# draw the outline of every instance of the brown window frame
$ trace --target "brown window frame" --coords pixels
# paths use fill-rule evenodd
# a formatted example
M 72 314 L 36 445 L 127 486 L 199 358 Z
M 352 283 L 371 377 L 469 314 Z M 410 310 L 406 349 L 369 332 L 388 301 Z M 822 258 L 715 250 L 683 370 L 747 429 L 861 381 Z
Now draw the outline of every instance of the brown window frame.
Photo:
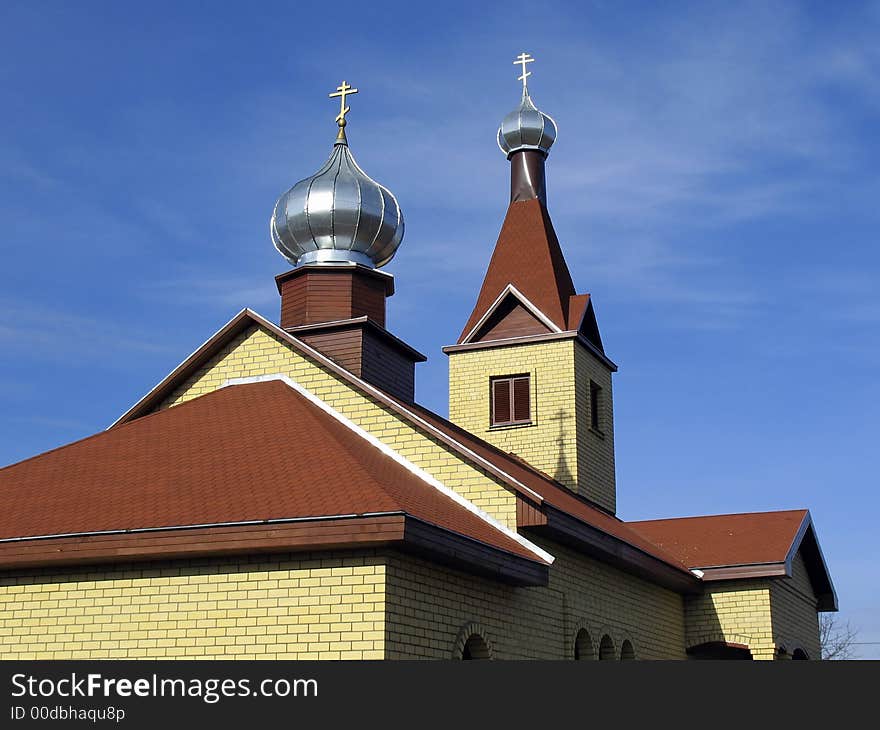
M 490 427 L 500 427 L 530 425 L 533 421 L 532 414 L 531 374 L 527 373 L 513 375 L 497 376 L 490 378 Z M 503 382 L 508 383 L 508 412 L 510 416 L 508 420 L 496 420 L 496 385 Z M 527 382 L 527 418 L 515 419 L 518 403 L 515 397 L 516 390 L 513 383 L 523 380 Z
M 602 406 L 602 387 L 590 379 L 589 384 L 590 420 L 590 428 L 599 434 L 603 433 L 601 428 Z

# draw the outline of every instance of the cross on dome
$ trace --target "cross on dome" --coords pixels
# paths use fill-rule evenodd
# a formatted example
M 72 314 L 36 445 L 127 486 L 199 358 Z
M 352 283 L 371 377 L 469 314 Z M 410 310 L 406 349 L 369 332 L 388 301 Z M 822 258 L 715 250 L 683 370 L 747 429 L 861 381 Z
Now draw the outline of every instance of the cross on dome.
M 515 65 L 521 65 L 522 69 L 522 75 L 517 78 L 522 81 L 524 90 L 527 88 L 527 79 L 531 74 L 531 72 L 527 71 L 526 65 L 535 61 L 535 60 L 529 53 L 522 52 L 513 63 Z
M 358 89 L 353 87 L 343 80 L 341 84 L 336 88 L 336 92 L 328 94 L 329 98 L 340 97 L 340 111 L 335 120 L 340 127 L 344 127 L 346 123 L 345 117 L 350 109 L 345 103 L 345 99 L 347 95 L 352 95 L 358 93 Z

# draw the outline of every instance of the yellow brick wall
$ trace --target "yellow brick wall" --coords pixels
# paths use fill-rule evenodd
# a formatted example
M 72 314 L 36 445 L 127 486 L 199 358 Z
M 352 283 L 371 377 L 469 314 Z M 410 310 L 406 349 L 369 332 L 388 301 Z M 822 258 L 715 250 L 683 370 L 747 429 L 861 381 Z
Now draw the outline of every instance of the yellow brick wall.
M 616 478 L 614 444 L 614 427 L 611 371 L 583 346 L 576 344 L 574 349 L 576 386 L 577 426 L 580 437 L 577 444 L 578 472 L 581 493 L 612 512 L 616 512 Z M 591 380 L 601 387 L 599 418 L 599 434 L 592 430 L 589 393 Z
M 513 452 L 575 491 L 577 487 L 577 433 L 574 394 L 574 345 L 572 340 L 557 340 L 544 343 L 449 353 L 449 408 L 450 420 L 505 451 Z M 531 376 L 532 425 L 490 428 L 490 377 L 527 373 Z
M 637 659 L 684 659 L 684 626 L 681 596 L 583 556 L 554 542 L 540 541 L 542 546 L 556 556 L 548 587 L 513 587 L 444 568 L 404 554 L 390 557 L 387 568 L 387 657 L 402 659 L 420 658 L 449 659 L 462 625 L 475 623 L 484 629 L 497 659 L 573 659 L 575 637 L 581 628 L 588 629 L 596 653 L 603 634 L 612 637 L 617 658 L 624 640 L 633 642 Z
M 376 659 L 384 656 L 385 618 L 385 560 L 372 553 L 290 555 L 234 560 L 180 561 L 145 565 L 0 575 L 0 660 L 125 658 L 280 659 Z
M 572 339 L 454 352 L 449 354 L 449 420 L 504 450 L 514 453 L 563 484 L 600 504 L 613 512 L 616 506 L 614 469 L 613 410 L 610 371 L 581 345 Z M 526 373 L 531 376 L 532 425 L 524 426 L 490 427 L 490 377 Z M 604 405 L 601 422 L 604 438 L 590 430 L 589 383 L 592 378 L 602 389 Z
M 441 442 L 417 430 L 385 406 L 354 388 L 329 370 L 302 355 L 271 333 L 255 325 L 243 332 L 173 392 L 159 408 L 166 408 L 218 389 L 229 379 L 279 373 L 287 375 L 355 423 L 378 438 L 415 464 L 509 527 L 516 529 L 516 496 L 494 477 L 465 461 Z
M 820 659 L 818 614 L 816 608 L 817 603 L 802 556 L 798 552 L 793 562 L 793 574 L 791 578 L 776 579 L 771 583 L 770 596 L 773 631 L 777 645 L 785 648 L 790 656 L 797 647 L 804 650 L 810 659 Z
M 685 612 L 687 632 L 687 647 L 709 642 L 723 641 L 748 645 L 755 659 L 774 659 L 775 647 L 771 616 L 770 589 L 769 581 L 750 580 L 719 583 L 707 588 L 703 595 L 685 598 Z

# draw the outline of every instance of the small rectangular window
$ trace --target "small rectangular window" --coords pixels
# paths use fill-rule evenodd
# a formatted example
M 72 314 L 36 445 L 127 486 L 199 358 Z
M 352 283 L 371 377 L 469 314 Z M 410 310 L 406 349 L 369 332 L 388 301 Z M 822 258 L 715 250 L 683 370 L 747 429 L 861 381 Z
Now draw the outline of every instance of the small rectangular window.
M 490 420 L 491 426 L 523 424 L 531 422 L 530 394 L 530 375 L 525 375 L 491 378 L 490 384 L 491 416 Z
M 601 387 L 590 380 L 590 420 L 592 429 L 601 432 L 600 424 L 601 408 Z

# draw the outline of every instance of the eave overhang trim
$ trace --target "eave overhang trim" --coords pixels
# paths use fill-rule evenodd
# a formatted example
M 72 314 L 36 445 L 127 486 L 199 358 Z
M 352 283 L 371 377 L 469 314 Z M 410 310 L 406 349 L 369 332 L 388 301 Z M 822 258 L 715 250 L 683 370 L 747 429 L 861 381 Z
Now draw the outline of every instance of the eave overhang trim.
M 744 564 L 737 564 L 702 566 L 693 567 L 702 571 L 704 582 L 738 580 L 756 578 L 768 578 L 789 577 L 793 576 L 793 561 L 798 552 L 802 549 L 810 580 L 817 598 L 818 611 L 838 611 L 838 601 L 836 592 L 813 525 L 811 514 L 807 510 L 792 542 L 784 561 Z
M 173 559 L 324 550 L 388 547 L 427 557 L 472 573 L 491 577 L 513 585 L 531 586 L 546 585 L 549 574 L 548 566 L 437 526 L 402 512 L 281 519 L 209 525 L 174 526 L 15 538 L 0 541 L 0 571 L 66 565 L 111 564 Z
M 623 570 L 680 593 L 695 594 L 702 590 L 702 581 L 684 567 L 677 568 L 624 541 L 580 520 L 565 512 L 545 503 L 542 510 L 547 520 L 543 525 L 534 525 L 526 529 L 574 546 L 583 552 Z

